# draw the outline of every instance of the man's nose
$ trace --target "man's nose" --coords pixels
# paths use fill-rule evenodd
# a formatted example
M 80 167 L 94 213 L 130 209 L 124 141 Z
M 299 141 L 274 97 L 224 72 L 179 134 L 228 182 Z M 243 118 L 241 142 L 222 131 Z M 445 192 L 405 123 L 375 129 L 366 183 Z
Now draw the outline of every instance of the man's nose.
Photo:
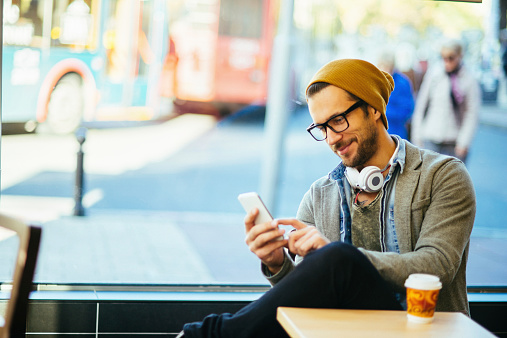
M 326 143 L 327 141 L 328 145 L 332 145 L 336 143 L 341 140 L 342 136 L 342 133 L 339 133 L 335 132 L 328 127 L 327 126 L 326 134 L 327 132 Z

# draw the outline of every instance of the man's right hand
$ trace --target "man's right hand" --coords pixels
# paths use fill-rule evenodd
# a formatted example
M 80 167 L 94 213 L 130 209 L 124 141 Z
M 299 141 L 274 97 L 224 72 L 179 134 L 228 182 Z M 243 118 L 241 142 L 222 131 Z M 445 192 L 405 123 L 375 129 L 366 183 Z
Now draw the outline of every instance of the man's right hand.
M 282 267 L 285 254 L 282 248 L 288 246 L 288 241 L 286 239 L 280 240 L 277 238 L 284 235 L 285 230 L 278 228 L 276 222 L 272 222 L 262 223 L 255 225 L 254 222 L 258 214 L 258 210 L 254 207 L 247 215 L 244 220 L 246 233 L 245 241 L 251 251 L 261 260 L 263 264 L 267 266 L 269 270 L 272 274 L 276 274 Z

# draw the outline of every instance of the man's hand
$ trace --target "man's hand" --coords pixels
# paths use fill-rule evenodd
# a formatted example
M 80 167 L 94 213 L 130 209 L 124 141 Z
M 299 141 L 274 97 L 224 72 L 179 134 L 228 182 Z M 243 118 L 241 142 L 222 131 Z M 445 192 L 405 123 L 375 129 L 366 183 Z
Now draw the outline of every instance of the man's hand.
M 290 232 L 289 236 L 288 245 L 289 251 L 293 253 L 303 257 L 309 253 L 322 247 L 330 243 L 330 241 L 325 237 L 313 226 L 309 226 L 295 219 L 285 219 L 281 220 L 277 220 L 276 224 L 291 225 L 297 230 Z
M 281 240 L 277 239 L 284 234 L 285 230 L 282 229 L 278 229 L 278 224 L 274 221 L 255 225 L 254 222 L 258 214 L 258 209 L 254 208 L 247 215 L 244 220 L 246 233 L 245 242 L 253 253 L 267 266 L 271 273 L 275 274 L 280 270 L 283 264 L 285 255 L 283 249 L 289 242 L 285 239 Z
M 455 153 L 458 158 L 462 159 L 466 158 L 468 151 L 468 149 L 463 147 L 458 147 L 457 145 L 455 148 Z

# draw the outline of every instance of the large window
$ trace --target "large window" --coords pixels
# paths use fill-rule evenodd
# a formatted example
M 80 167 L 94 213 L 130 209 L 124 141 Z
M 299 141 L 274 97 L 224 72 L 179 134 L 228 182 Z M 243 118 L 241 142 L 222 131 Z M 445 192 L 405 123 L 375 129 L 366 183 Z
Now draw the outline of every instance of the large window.
M 258 260 L 244 244 L 243 210 L 237 199 L 239 193 L 259 190 L 265 151 L 269 148 L 264 131 L 265 110 L 254 103 L 227 117 L 207 114 L 199 107 L 167 120 L 138 124 L 125 121 L 89 124 L 82 148 L 84 155 L 84 198 L 79 199 L 76 175 L 80 146 L 74 134 L 58 135 L 51 133 L 7 133 L 6 124 L 1 144 L 1 190 L 0 211 L 42 225 L 43 235 L 35 282 L 51 284 L 120 284 L 137 285 L 268 284 L 261 274 Z M 478 210 L 470 247 L 468 282 L 470 286 L 507 286 L 506 245 L 507 196 L 502 188 L 503 170 L 507 164 L 505 110 L 507 95 L 505 76 L 500 70 L 500 46 L 495 29 L 485 24 L 496 11 L 487 0 L 480 4 L 392 0 L 365 1 L 301 1 L 295 1 L 291 61 L 291 94 L 294 101 L 304 101 L 301 92 L 312 73 L 324 63 L 337 57 L 356 57 L 375 62 L 377 54 L 387 45 L 397 50 L 399 68 L 412 79 L 416 93 L 426 69 L 440 61 L 435 42 L 444 35 L 459 38 L 466 42 L 466 63 L 481 80 L 483 99 L 480 120 L 467 165 L 476 188 Z M 190 19 L 192 10 L 221 13 L 218 28 L 223 35 L 240 25 L 244 37 L 259 36 L 263 28 L 260 17 L 264 5 L 279 6 L 275 1 L 178 1 L 167 6 L 180 12 L 157 11 L 159 1 L 115 1 L 103 8 L 100 28 L 106 33 L 103 47 L 111 53 L 90 63 L 90 70 L 104 70 L 97 78 L 114 75 L 118 83 L 133 69 L 123 67 L 110 46 L 125 47 L 125 54 L 139 65 L 135 72 L 147 75 L 151 66 L 164 61 L 148 50 L 131 50 L 121 28 L 129 26 L 129 16 L 139 28 L 132 41 L 151 36 L 150 23 L 183 13 Z M 339 160 L 324 144 L 315 142 L 304 129 L 312 122 L 305 106 L 289 104 L 290 118 L 284 131 L 283 155 L 273 212 L 275 217 L 294 217 L 303 194 L 314 180 L 325 175 L 337 165 Z M 33 36 L 38 37 L 36 18 L 43 15 L 42 1 L 33 9 L 27 2 L 3 1 L 11 12 L 16 6 L 21 13 L 36 13 L 29 23 L 27 14 L 19 25 L 33 27 Z M 207 93 L 213 91 L 205 87 L 215 76 L 211 72 L 204 82 L 187 76 L 181 80 Z M 196 73 L 205 67 L 201 54 L 195 54 L 194 59 L 186 58 L 184 66 Z M 2 95 L 2 106 L 22 105 L 25 96 Z M 214 19 L 210 15 L 197 17 L 210 19 L 202 38 L 213 39 Z M 85 216 L 74 216 L 76 201 L 82 203 Z M 114 94 L 130 102 L 133 94 L 123 91 Z M 148 87 L 155 101 L 160 100 L 158 87 Z M 3 92 L 13 84 L 3 76 Z M 213 63 L 213 51 L 207 50 L 206 62 Z M 0 276 L 7 280 L 4 264 L 0 264 Z M 92 1 L 75 1 L 94 9 Z M 217 46 L 213 41 L 203 41 L 201 46 Z M 104 90 L 92 99 L 112 94 Z M 11 24 L 4 16 L 4 33 Z M 136 103 L 121 108 L 131 112 Z M 0 236 L 0 243 L 9 243 Z

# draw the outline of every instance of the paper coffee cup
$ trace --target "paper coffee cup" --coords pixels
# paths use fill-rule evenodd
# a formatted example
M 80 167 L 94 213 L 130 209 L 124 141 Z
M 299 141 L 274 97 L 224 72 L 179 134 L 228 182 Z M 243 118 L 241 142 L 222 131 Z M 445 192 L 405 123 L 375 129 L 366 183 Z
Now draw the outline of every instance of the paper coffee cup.
M 438 298 L 439 292 L 442 287 L 442 285 L 438 277 L 433 275 L 418 273 L 416 274 L 411 274 L 407 279 L 405 283 L 407 290 L 406 298 L 407 302 L 407 316 L 409 321 L 419 323 L 429 323 L 433 321 L 434 313 Z

